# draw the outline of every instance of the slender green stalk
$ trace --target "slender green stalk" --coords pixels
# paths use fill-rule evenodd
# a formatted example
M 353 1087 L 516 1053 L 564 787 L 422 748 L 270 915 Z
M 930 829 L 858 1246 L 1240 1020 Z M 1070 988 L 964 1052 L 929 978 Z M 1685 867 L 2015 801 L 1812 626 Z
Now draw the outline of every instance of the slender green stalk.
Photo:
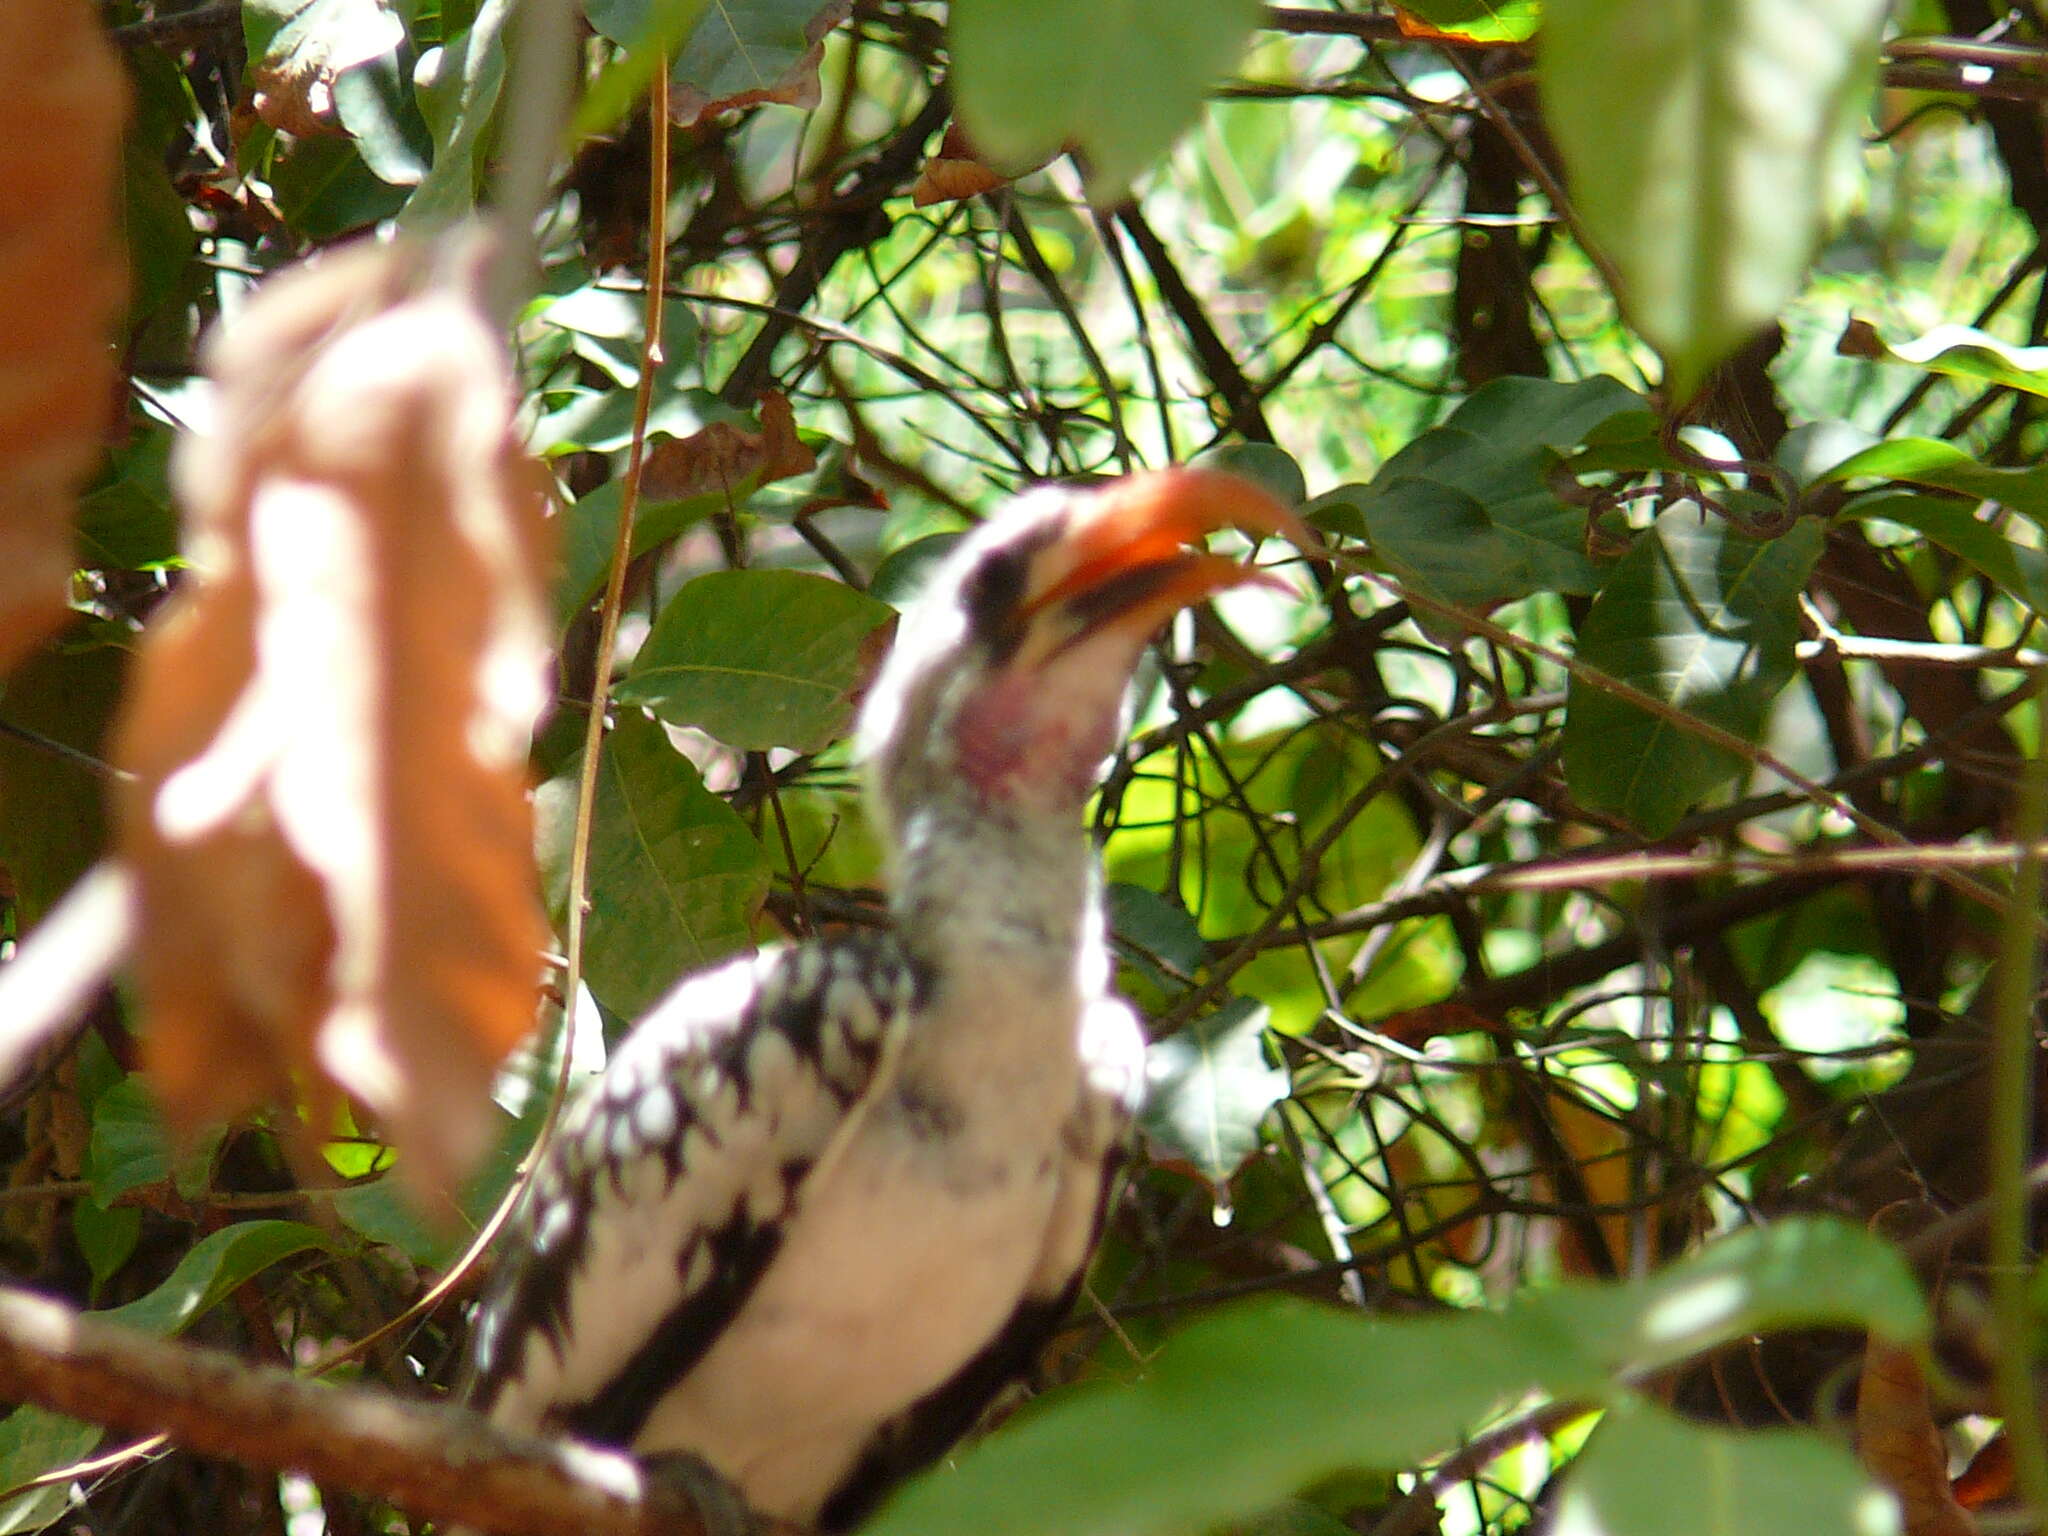
M 2020 848 L 2009 905 L 2003 914 L 1993 998 L 1992 1113 L 1988 1152 L 1991 1178 L 1989 1236 L 1995 1386 L 2023 1497 L 2036 1514 L 2048 1510 L 2048 1446 L 2044 1446 L 2033 1381 L 2032 1258 L 2029 1247 L 2029 1198 L 2037 1054 L 2034 1017 L 2040 943 L 2035 920 L 2041 904 L 2043 872 L 2040 842 L 2048 826 L 2048 756 L 2039 740 L 2023 771 L 2013 835 Z M 2041 682 L 2033 689 L 2037 710 L 2044 700 Z

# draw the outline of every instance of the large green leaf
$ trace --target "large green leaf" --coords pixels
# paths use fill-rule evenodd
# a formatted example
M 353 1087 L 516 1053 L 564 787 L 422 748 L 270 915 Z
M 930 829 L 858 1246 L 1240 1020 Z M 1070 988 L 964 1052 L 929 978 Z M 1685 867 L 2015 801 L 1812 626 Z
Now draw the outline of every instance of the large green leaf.
M 1945 498 L 1909 492 L 1879 492 L 1851 500 L 1840 515 L 1854 519 L 1882 519 L 1910 527 L 1963 560 L 2039 614 L 2048 615 L 2048 552 L 2021 545 L 1978 517 L 1970 506 Z
M 610 130 L 645 92 L 662 60 L 672 57 L 696 25 L 707 6 L 707 0 L 597 0 L 585 7 L 597 26 L 599 16 L 609 13 L 615 30 L 623 25 L 623 13 L 631 9 L 640 26 L 631 36 L 620 38 L 621 52 L 586 90 L 575 114 L 573 133 L 578 140 Z
M 176 1335 L 250 1278 L 287 1257 L 312 1250 L 333 1250 L 334 1239 L 318 1228 L 281 1219 L 237 1222 L 207 1235 L 182 1257 L 168 1278 L 157 1287 L 137 1300 L 92 1314 L 97 1319 L 119 1323 L 159 1337 Z
M 105 1433 L 104 1429 L 32 1405 L 19 1408 L 0 1420 L 0 1488 L 18 1488 L 36 1478 L 80 1461 L 92 1451 Z M 0 1503 L 0 1536 L 43 1529 L 55 1522 L 69 1505 L 70 1489 L 62 1482 L 26 1490 Z
M 1036 0 L 1022 6 L 1007 0 L 955 0 L 950 12 L 951 79 L 960 120 L 979 150 L 1001 166 L 1034 167 L 1069 146 L 1085 159 L 1091 197 L 1103 206 L 1122 200 L 1136 176 L 1194 121 L 1206 91 L 1237 62 L 1262 12 L 1255 0 L 1211 0 L 1190 6 L 1177 0 Z
M 1555 1525 L 1557 1536 L 1865 1536 L 1885 1536 L 1899 1529 L 1899 1513 L 1892 1499 L 1871 1484 L 1850 1452 L 1812 1433 L 1790 1430 L 1738 1432 L 1686 1421 L 1640 1399 L 1609 1412 L 1574 1465 L 1560 1498 Z
M 1162 1154 L 1190 1164 L 1219 1194 L 1219 1210 L 1228 1210 L 1220 1197 L 1233 1173 L 1260 1148 L 1259 1126 L 1269 1109 L 1289 1091 L 1288 1073 L 1267 1059 L 1265 1041 L 1269 1009 L 1249 998 L 1232 998 L 1214 1013 L 1195 1020 L 1179 1032 L 1151 1045 L 1147 1053 L 1147 1098 L 1141 1124 L 1147 1137 Z
M 1145 1379 L 1129 1387 L 1091 1386 L 1069 1392 L 965 1454 L 956 1470 L 928 1476 L 906 1489 L 867 1529 L 874 1536 L 949 1536 L 967 1529 L 989 1536 L 1179 1536 L 1263 1509 L 1312 1482 L 1348 1467 L 1397 1468 L 1450 1448 L 1488 1414 L 1531 1392 L 1586 1402 L 1634 1401 L 1616 1375 L 1770 1327 L 1842 1323 L 1912 1343 L 1925 1335 L 1925 1317 L 1916 1286 L 1896 1251 L 1852 1224 L 1824 1218 L 1742 1235 L 1640 1283 L 1570 1288 L 1507 1308 L 1420 1319 L 1383 1319 L 1290 1301 L 1264 1300 L 1224 1310 L 1173 1338 L 1153 1359 Z
M 748 570 L 710 573 L 690 581 L 664 606 L 617 694 L 621 701 L 647 705 L 670 723 L 698 726 L 731 746 L 755 750 L 781 747 L 817 751 L 843 731 L 851 715 L 851 691 L 861 672 L 861 643 L 891 616 L 890 607 L 838 581 L 804 572 Z
M 636 710 L 625 710 L 607 739 L 599 776 L 591 846 L 585 980 L 600 1003 L 626 1018 L 638 1017 L 683 974 L 744 948 L 751 942 L 751 921 L 770 884 L 768 860 L 750 831 L 726 803 L 706 789 L 694 766 L 670 745 L 661 726 Z M 538 796 L 542 863 L 553 907 L 559 918 L 565 904 L 575 789 L 573 776 L 544 785 Z
M 1855 453 L 1826 472 L 1823 480 L 1838 483 L 1874 477 L 1928 486 L 2002 503 L 2048 529 L 2048 467 L 2002 468 L 1984 465 L 1958 446 L 1938 439 L 1894 438 Z
M 744 5 L 719 4 L 706 9 L 691 30 L 672 67 L 671 113 L 685 125 L 708 114 L 765 102 L 816 105 L 817 40 L 847 9 L 844 3 L 819 4 L 819 0 L 750 0 Z M 631 49 L 650 34 L 654 0 L 584 0 L 593 27 L 609 39 Z
M 1758 737 L 1770 705 L 1792 674 L 1798 629 L 1797 600 L 1822 546 L 1825 531 L 1817 520 L 1804 520 L 1779 539 L 1758 542 L 1735 533 L 1722 518 L 1687 505 L 1664 513 L 1612 571 L 1583 623 L 1577 652 L 1581 662 L 1671 707 L 1750 741 Z M 1735 751 L 1574 676 L 1563 739 L 1563 767 L 1574 793 L 1589 807 L 1620 813 L 1652 836 L 1663 835 L 1696 801 L 1740 775 L 1746 763 Z
M 1462 403 L 1443 424 L 1421 435 L 1387 462 L 1369 485 L 1345 487 L 1320 498 L 1310 512 L 1315 522 L 1369 539 L 1376 559 L 1411 588 L 1440 601 L 1475 608 L 1547 591 L 1590 593 L 1599 577 L 1586 552 L 1585 513 L 1561 501 L 1547 482 L 1551 460 L 1617 417 L 1642 412 L 1644 398 L 1604 375 L 1570 384 L 1515 376 L 1491 381 Z
M 1681 399 L 1698 387 L 1708 370 L 1771 319 L 1799 287 L 1841 175 L 1850 168 L 1875 71 L 1884 0 L 1548 0 L 1540 61 L 1546 117 L 1567 163 L 1572 196 L 1591 238 L 1619 269 L 1625 306 L 1636 327 L 1665 357 L 1670 391 Z

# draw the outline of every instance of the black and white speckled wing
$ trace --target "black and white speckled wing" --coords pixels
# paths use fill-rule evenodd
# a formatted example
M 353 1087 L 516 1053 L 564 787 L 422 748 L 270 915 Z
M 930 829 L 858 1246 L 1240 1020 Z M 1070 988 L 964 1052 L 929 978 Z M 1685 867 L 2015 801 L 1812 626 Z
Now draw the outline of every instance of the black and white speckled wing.
M 629 1446 L 662 1396 L 702 1357 L 744 1303 L 773 1256 L 806 1180 L 858 1118 L 848 1114 L 892 1063 L 921 990 L 918 970 L 890 937 L 862 935 L 763 952 L 688 978 L 633 1029 L 597 1082 L 565 1113 L 510 1240 L 524 1253 L 479 1314 L 473 1337 L 467 1401 L 503 1424 Z

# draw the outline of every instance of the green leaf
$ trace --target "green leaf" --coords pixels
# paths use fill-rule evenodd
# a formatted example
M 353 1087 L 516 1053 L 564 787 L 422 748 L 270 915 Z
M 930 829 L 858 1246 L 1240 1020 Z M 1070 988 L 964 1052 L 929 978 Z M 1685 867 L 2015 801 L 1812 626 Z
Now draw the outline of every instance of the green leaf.
M 1180 1536 L 1268 1507 L 1312 1482 L 1352 1465 L 1403 1466 L 1452 1446 L 1464 1431 L 1526 1388 L 1512 1334 L 1497 1313 L 1390 1323 L 1290 1300 L 1269 1299 L 1224 1310 L 1178 1334 L 1154 1359 L 1146 1379 L 1128 1387 L 1092 1386 L 1070 1391 L 964 1453 L 953 1471 L 913 1482 L 865 1528 L 869 1536 L 1040 1536 Z
M 239 1222 L 208 1234 L 181 1258 L 169 1277 L 151 1292 L 132 1302 L 92 1314 L 96 1319 L 119 1323 L 160 1338 L 181 1332 L 244 1282 L 285 1258 L 311 1250 L 334 1251 L 335 1240 L 318 1228 L 280 1219 Z
M 699 726 L 728 745 L 751 750 L 784 747 L 800 751 L 818 751 L 843 731 L 851 715 L 851 690 L 861 674 L 861 642 L 892 616 L 890 607 L 838 581 L 809 573 L 777 570 L 713 572 L 690 581 L 665 605 L 616 695 L 623 703 L 645 704 L 670 723 Z
M 88 760 L 70 760 L 11 735 L 0 735 L 0 863 L 12 877 L 23 927 L 36 922 L 98 857 L 105 840 L 105 785 Z M 0 685 L 0 720 L 81 752 L 98 757 L 125 675 L 125 657 L 117 648 L 104 646 L 75 650 L 44 649 L 27 657 Z
M 1643 411 L 1643 397 L 1604 375 L 1569 384 L 1514 376 L 1491 381 L 1462 403 L 1443 424 L 1418 437 L 1387 462 L 1369 486 L 1348 487 L 1319 499 L 1312 520 L 1370 539 L 1375 557 L 1409 587 L 1443 602 L 1475 609 L 1545 591 L 1590 592 L 1599 576 L 1586 551 L 1585 513 L 1557 498 L 1546 478 L 1554 454 L 1583 442 L 1604 423 Z
M 509 1188 L 534 1141 L 546 1112 L 552 1077 L 546 1085 L 531 1084 L 518 1118 L 505 1117 L 496 1146 L 479 1172 L 468 1181 L 458 1199 L 457 1209 L 466 1227 L 426 1221 L 417 1204 L 387 1168 L 385 1175 L 336 1192 L 332 1202 L 335 1213 L 349 1228 L 370 1241 L 395 1247 L 413 1264 L 443 1270 L 464 1251 Z
M 1141 1124 L 1148 1139 L 1168 1156 L 1190 1163 L 1217 1193 L 1219 1211 L 1228 1214 L 1224 1192 L 1231 1177 L 1261 1146 L 1259 1127 L 1269 1109 L 1289 1092 L 1288 1072 L 1268 1061 L 1264 1042 L 1270 1010 L 1251 998 L 1232 998 L 1214 1013 L 1193 1021 L 1178 1033 L 1151 1045 L 1146 1056 L 1147 1096 Z
M 399 220 L 406 228 L 433 230 L 474 211 L 477 189 L 491 137 L 488 131 L 503 87 L 507 67 L 504 30 L 512 0 L 484 0 L 472 26 L 451 36 L 443 47 L 426 53 L 416 74 L 417 100 L 435 146 L 432 167 L 405 202 Z
M 1112 931 L 1120 947 L 1135 951 L 1161 985 L 1171 979 L 1150 962 L 1159 962 L 1185 978 L 1194 976 L 1207 961 L 1207 948 L 1199 927 L 1184 906 L 1145 887 L 1123 882 L 1113 882 L 1105 890 L 1105 900 Z
M 1179 1536 L 1262 1510 L 1321 1478 L 1352 1467 L 1400 1468 L 1453 1447 L 1466 1432 L 1503 1406 L 1535 1391 L 1566 1400 L 1634 1402 L 1615 1376 L 1771 1327 L 1841 1323 L 1910 1343 L 1925 1338 L 1925 1313 L 1912 1278 L 1896 1252 L 1849 1222 L 1795 1219 L 1723 1241 L 1663 1273 L 1628 1285 L 1570 1287 L 1495 1311 L 1392 1320 L 1272 1298 L 1220 1310 L 1171 1339 L 1154 1357 L 1146 1378 L 1128 1387 L 1093 1385 L 1058 1394 L 960 1457 L 957 1468 L 913 1482 L 865 1530 L 871 1536 L 949 1536 L 966 1529 L 988 1536 Z
M 1260 442 L 1227 443 L 1198 454 L 1189 462 L 1196 466 L 1230 472 L 1261 486 L 1286 506 L 1299 506 L 1306 498 L 1306 477 L 1294 457 L 1276 445 Z
M 1441 31 L 1485 42 L 1522 42 L 1534 36 L 1541 22 L 1541 7 L 1537 0 L 1401 0 L 1400 7 Z
M 1843 508 L 1843 519 L 1882 519 L 1910 527 L 1963 560 L 2039 614 L 2048 615 L 2048 552 L 2020 545 L 1978 517 L 1971 507 L 1946 498 L 1903 492 L 1882 492 L 1854 499 Z
M 766 101 L 790 104 L 816 104 L 817 37 L 844 13 L 843 6 L 810 0 L 750 0 L 744 5 L 719 4 L 700 15 L 671 68 L 671 112 L 685 126 L 706 115 Z M 595 29 L 610 40 L 632 48 L 651 33 L 650 0 L 586 0 L 586 11 Z
M 620 512 L 623 482 L 614 478 L 579 499 L 562 514 L 562 569 L 554 589 L 557 625 L 563 628 L 600 595 L 611 556 Z M 635 558 L 672 540 L 701 519 L 728 506 L 730 499 L 721 491 L 679 500 L 644 500 L 637 506 L 628 559 Z
M 89 568 L 137 570 L 157 567 L 175 559 L 179 551 L 177 514 L 168 485 L 168 461 L 175 434 L 158 422 L 134 421 L 128 440 L 113 447 L 99 479 L 81 496 L 74 530 L 80 562 Z
M 176 1160 L 156 1107 L 139 1075 L 131 1073 L 101 1093 L 93 1105 L 92 1126 L 83 1169 L 93 1200 L 104 1207 L 113 1205 L 124 1192 L 171 1181 L 180 1192 L 191 1197 L 204 1189 L 223 1130 L 212 1130 L 188 1156 Z
M 1091 199 L 1104 206 L 1122 201 L 1134 179 L 1195 120 L 1207 90 L 1238 61 L 1262 12 L 1255 0 L 1213 0 L 1192 6 L 1172 0 L 1035 0 L 1027 6 L 1004 0 L 954 0 L 948 27 L 959 121 L 980 150 L 997 166 L 1032 167 L 1071 146 L 1085 158 Z
M 95 1294 L 124 1265 L 135 1249 L 140 1233 L 142 1211 L 136 1206 L 119 1206 L 106 1210 L 89 1198 L 74 1201 L 71 1208 L 72 1230 L 80 1252 L 88 1264 Z
M 1559 1499 L 1556 1536 L 1887 1536 L 1900 1528 L 1893 1499 L 1872 1484 L 1851 1454 L 1810 1432 L 1780 1429 L 1740 1432 L 1686 1421 L 1640 1399 L 1608 1413 L 1573 1467 Z
M 1822 477 L 1827 482 L 1842 483 L 1870 476 L 1929 486 L 2004 504 L 2048 529 L 2048 466 L 2001 468 L 1986 466 L 1952 443 L 1936 439 L 1895 438 L 1876 445 L 1839 462 Z
M 323 137 L 296 141 L 272 163 L 269 178 L 280 213 L 297 232 L 316 240 L 331 239 L 376 224 L 398 212 L 405 200 L 404 192 L 380 179 L 366 163 L 353 138 Z
M 0 1419 L 0 1488 L 16 1488 L 36 1478 L 84 1459 L 99 1443 L 106 1430 L 35 1406 L 24 1406 Z M 0 1504 L 0 1536 L 43 1529 L 58 1520 L 69 1504 L 69 1487 L 60 1483 L 26 1490 Z
M 1659 0 L 1548 0 L 1540 62 L 1546 117 L 1566 161 L 1572 193 L 1589 235 L 1621 272 L 1624 305 L 1635 327 L 1662 353 L 1673 398 L 1690 397 L 1712 367 L 1770 321 L 1799 287 L 1837 186 L 1860 148 L 1857 134 L 1873 83 L 1885 0 Z
M 1927 1335 L 1926 1308 L 1913 1274 L 1895 1249 L 1857 1224 L 1831 1217 L 1791 1219 L 1740 1230 L 1645 1278 L 1622 1287 L 1577 1286 L 1522 1296 L 1509 1311 L 1524 1327 L 1555 1340 L 1607 1373 L 1637 1373 L 1663 1368 L 1745 1335 L 1846 1320 L 1897 1344 L 1915 1344 Z M 1552 1387 L 1569 1396 L 1560 1381 Z
M 2048 346 L 2015 346 L 1972 326 L 1946 323 L 1913 340 L 1887 345 L 1870 332 L 1867 338 L 1880 360 L 1909 364 L 1931 372 L 2001 385 L 2037 396 L 2048 395 Z
M 726 803 L 706 789 L 694 766 L 670 745 L 661 725 L 629 709 L 608 736 L 601 764 L 591 842 L 590 903 L 586 931 L 586 981 L 599 1002 L 628 1019 L 643 1013 L 682 975 L 745 948 L 752 942 L 751 921 L 770 885 L 770 864 L 754 836 Z M 538 796 L 542 863 L 553 908 L 559 916 L 565 905 L 569 839 L 575 796 L 573 775 L 544 785 Z
M 1620 561 L 1595 599 L 1579 637 L 1578 656 L 1587 665 L 1685 713 L 1751 741 L 1759 736 L 1771 704 L 1792 674 L 1798 627 L 1797 600 L 1822 546 L 1825 532 L 1817 520 L 1803 520 L 1781 538 L 1763 543 L 1735 534 L 1723 519 L 1684 505 L 1662 515 Z M 1574 794 L 1589 807 L 1620 813 L 1651 836 L 1662 836 L 1695 802 L 1743 773 L 1744 757 L 1574 676 L 1570 688 L 1563 742 L 1563 767 Z
M 392 186 L 418 186 L 430 171 L 434 145 L 414 95 L 412 80 L 414 61 L 409 45 L 342 73 L 332 85 L 336 117 L 356 142 L 365 163 L 378 178 Z
M 645 92 L 662 60 L 672 57 L 693 30 L 705 8 L 707 0 L 646 0 L 638 6 L 644 18 L 642 29 L 624 43 L 620 56 L 606 67 L 586 91 L 574 117 L 572 136 L 579 140 L 611 130 Z M 586 4 L 587 14 L 598 8 Z

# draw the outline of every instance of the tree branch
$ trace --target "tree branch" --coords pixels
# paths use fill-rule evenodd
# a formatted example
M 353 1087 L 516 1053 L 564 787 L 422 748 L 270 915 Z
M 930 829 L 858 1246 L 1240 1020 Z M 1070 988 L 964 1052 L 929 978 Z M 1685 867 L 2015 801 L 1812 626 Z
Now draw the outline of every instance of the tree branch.
M 707 1523 L 682 1493 L 622 1453 L 506 1433 L 472 1412 L 450 1405 L 402 1399 L 374 1389 L 322 1384 L 279 1369 L 252 1366 L 218 1351 L 162 1341 L 17 1289 L 0 1289 L 0 1393 L 127 1432 L 162 1434 L 183 1449 L 264 1470 L 303 1472 L 321 1484 L 389 1500 L 412 1513 L 490 1531 L 538 1536 L 706 1536 Z M 791 1536 L 793 1528 L 762 1522 L 762 1536 Z

